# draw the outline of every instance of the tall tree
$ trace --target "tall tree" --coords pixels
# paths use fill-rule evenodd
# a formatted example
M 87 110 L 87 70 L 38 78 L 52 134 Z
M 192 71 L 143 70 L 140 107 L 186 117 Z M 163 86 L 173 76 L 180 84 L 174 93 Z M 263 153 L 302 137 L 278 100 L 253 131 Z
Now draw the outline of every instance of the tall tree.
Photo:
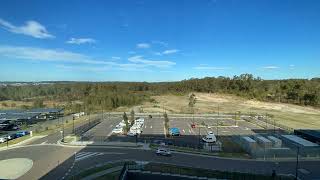
M 126 134 L 129 130 L 130 129 L 127 115 L 124 111 L 123 118 L 123 119 L 125 123 L 124 131 Z
M 130 123 L 133 124 L 135 119 L 135 113 L 133 109 L 132 109 L 130 113 Z
M 166 132 L 165 133 L 167 137 L 169 133 L 169 119 L 167 114 L 166 112 L 163 114 L 164 118 L 164 124 Z

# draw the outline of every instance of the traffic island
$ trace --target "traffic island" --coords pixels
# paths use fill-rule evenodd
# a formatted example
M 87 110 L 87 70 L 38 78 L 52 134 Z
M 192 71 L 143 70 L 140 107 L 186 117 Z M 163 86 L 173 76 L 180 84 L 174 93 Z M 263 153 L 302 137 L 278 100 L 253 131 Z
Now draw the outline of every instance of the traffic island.
M 31 159 L 23 158 L 16 158 L 12 159 L 8 159 L 0 161 L 0 179 L 16 179 L 20 177 L 26 173 L 31 169 L 33 165 L 33 161 Z

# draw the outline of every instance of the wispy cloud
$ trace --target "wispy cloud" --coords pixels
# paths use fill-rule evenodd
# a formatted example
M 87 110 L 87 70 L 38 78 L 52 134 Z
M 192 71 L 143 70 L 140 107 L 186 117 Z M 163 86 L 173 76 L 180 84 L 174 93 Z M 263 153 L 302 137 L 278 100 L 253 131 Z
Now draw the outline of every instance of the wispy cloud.
M 91 38 L 71 38 L 67 41 L 66 42 L 66 43 L 71 44 L 78 44 L 76 45 L 85 44 L 91 44 L 96 43 L 96 40 L 95 40 Z
M 295 65 L 291 64 L 290 66 L 289 64 L 289 69 L 291 70 L 295 69 Z
M 177 63 L 170 61 L 148 60 L 146 59 L 144 59 L 143 56 L 135 56 L 128 58 L 129 61 L 135 63 L 140 63 L 147 66 L 152 66 L 160 68 L 164 68 L 171 67 Z
M 135 54 L 137 52 L 133 51 L 129 51 L 128 54 Z
M 111 62 L 98 60 L 93 59 L 88 56 L 78 53 L 62 50 L 48 49 L 31 47 L 9 46 L 0 46 L 0 55 L 12 58 L 21 59 L 31 60 L 59 62 L 79 63 L 94 64 L 109 64 L 113 62 Z
M 199 65 L 201 66 L 197 66 L 192 69 L 201 70 L 221 70 L 232 69 L 229 67 L 217 67 L 213 66 Z
M 127 63 L 119 63 L 116 61 L 98 60 L 86 55 L 69 51 L 61 50 L 30 47 L 10 46 L 6 46 L 0 45 L 0 57 L 2 56 L 12 58 L 26 60 L 37 61 L 41 62 L 42 61 L 60 63 L 57 67 L 65 69 L 87 71 L 101 71 L 109 69 L 113 69 L 127 71 L 140 71 L 151 72 L 150 67 L 163 68 L 170 67 L 176 64 L 176 63 L 169 61 L 156 61 L 144 59 L 142 56 L 134 56 L 129 58 Z M 119 59 L 120 57 L 115 56 L 111 59 Z
M 84 66 L 86 67 L 80 66 L 73 66 L 61 64 L 55 66 L 57 67 L 57 68 L 66 70 L 75 71 L 79 71 L 96 72 L 104 72 L 111 69 L 111 66 L 95 67 L 90 67 Z
M 53 38 L 56 36 L 54 36 L 47 31 L 45 27 L 36 21 L 30 20 L 31 21 L 26 21 L 24 25 L 20 26 L 16 26 L 7 21 L 0 19 L 0 26 L 5 29 L 13 33 L 26 35 L 41 39 Z
M 120 60 L 121 58 L 122 57 L 114 56 L 110 58 L 113 60 Z
M 154 54 L 159 56 L 163 55 L 167 55 L 172 54 L 179 52 L 179 50 L 175 49 L 168 49 L 170 50 L 166 50 L 162 52 L 155 52 Z
M 168 45 L 168 43 L 161 41 L 152 41 L 152 44 L 156 44 L 160 45 L 164 47 L 167 47 Z
M 269 69 L 270 70 L 275 69 L 279 69 L 281 67 L 275 66 L 266 66 L 261 68 L 265 69 Z
M 136 45 L 136 47 L 142 49 L 146 49 L 151 47 L 150 44 L 146 43 L 140 43 Z
M 173 54 L 179 52 L 179 50 L 175 49 L 168 49 L 170 50 L 166 50 L 163 52 L 161 53 L 166 55 L 169 54 Z

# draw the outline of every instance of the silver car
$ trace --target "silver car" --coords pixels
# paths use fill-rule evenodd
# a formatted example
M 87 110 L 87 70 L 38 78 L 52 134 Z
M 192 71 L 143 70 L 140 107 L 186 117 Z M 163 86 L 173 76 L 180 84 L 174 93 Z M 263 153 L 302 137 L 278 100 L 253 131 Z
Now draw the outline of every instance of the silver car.
M 171 155 L 170 149 L 166 148 L 158 148 L 156 152 L 156 155 L 168 156 L 172 156 Z

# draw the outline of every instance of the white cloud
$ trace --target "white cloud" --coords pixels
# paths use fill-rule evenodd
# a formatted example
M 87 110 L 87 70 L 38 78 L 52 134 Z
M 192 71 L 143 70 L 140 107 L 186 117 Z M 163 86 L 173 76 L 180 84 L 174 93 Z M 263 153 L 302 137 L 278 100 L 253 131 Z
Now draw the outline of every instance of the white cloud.
M 0 46 L 0 55 L 12 58 L 21 59 L 31 60 L 46 61 L 52 61 L 76 63 L 97 64 L 109 64 L 113 62 L 103 61 L 93 60 L 93 59 L 85 55 L 68 51 L 63 50 L 47 49 L 42 48 L 28 47 L 4 46 Z
M 295 65 L 291 64 L 290 66 L 289 64 L 289 69 L 291 70 L 295 69 Z
M 142 56 L 135 56 L 128 59 L 129 63 L 118 63 L 115 61 L 111 61 L 97 60 L 89 56 L 82 54 L 69 51 L 61 50 L 30 47 L 10 46 L 6 46 L 0 45 L 0 57 L 2 56 L 12 58 L 26 60 L 37 61 L 41 62 L 42 61 L 60 63 L 62 62 L 67 64 L 59 65 L 57 67 L 65 69 L 79 70 L 84 71 L 101 71 L 112 68 L 117 70 L 134 71 L 152 71 L 147 67 L 155 67 L 159 68 L 170 67 L 176 64 L 176 63 L 169 61 L 155 61 L 143 59 Z M 113 59 L 120 58 L 115 56 Z M 80 66 L 84 64 L 86 66 Z
M 13 33 L 20 34 L 22 34 L 34 37 L 35 38 L 45 39 L 48 38 L 54 38 L 54 36 L 49 33 L 44 26 L 37 22 L 32 20 L 28 21 L 26 21 L 24 25 L 20 26 L 16 26 L 2 19 L 0 19 L 0 26 L 5 29 Z
M 144 59 L 143 56 L 134 56 L 127 59 L 130 60 L 128 61 L 135 63 L 140 63 L 147 66 L 152 66 L 160 68 L 169 67 L 170 67 L 176 64 L 175 62 L 169 61 L 164 61 L 150 60 Z
M 158 44 L 162 46 L 167 47 L 168 45 L 168 43 L 161 41 L 152 41 L 153 44 Z
M 138 48 L 145 49 L 150 48 L 150 44 L 146 43 L 140 43 L 135 46 Z
M 71 38 L 67 41 L 66 42 L 66 43 L 71 44 L 78 44 L 76 45 L 85 44 L 91 44 L 96 43 L 96 40 L 95 40 L 91 38 Z
M 269 70 L 275 69 L 279 69 L 281 67 L 275 66 L 266 66 L 262 68 L 265 69 L 271 69 Z
M 129 51 L 128 54 L 135 54 L 137 52 L 133 51 Z
M 196 67 L 195 67 L 192 69 L 201 70 L 222 70 L 231 69 L 228 67 L 217 67 L 211 66 L 201 65 Z
M 173 54 L 179 52 L 179 50 L 175 49 L 169 49 L 171 50 L 166 50 L 161 53 L 166 55 L 169 54 Z
M 73 66 L 61 64 L 60 65 L 56 65 L 57 68 L 68 70 L 75 71 L 80 71 L 95 72 L 102 72 L 108 70 L 112 69 L 111 68 L 111 66 L 95 67 L 90 67 L 84 66 L 86 67 L 80 66 Z
M 122 57 L 114 56 L 112 57 L 111 58 L 111 59 L 116 60 L 120 60 L 121 58 Z

